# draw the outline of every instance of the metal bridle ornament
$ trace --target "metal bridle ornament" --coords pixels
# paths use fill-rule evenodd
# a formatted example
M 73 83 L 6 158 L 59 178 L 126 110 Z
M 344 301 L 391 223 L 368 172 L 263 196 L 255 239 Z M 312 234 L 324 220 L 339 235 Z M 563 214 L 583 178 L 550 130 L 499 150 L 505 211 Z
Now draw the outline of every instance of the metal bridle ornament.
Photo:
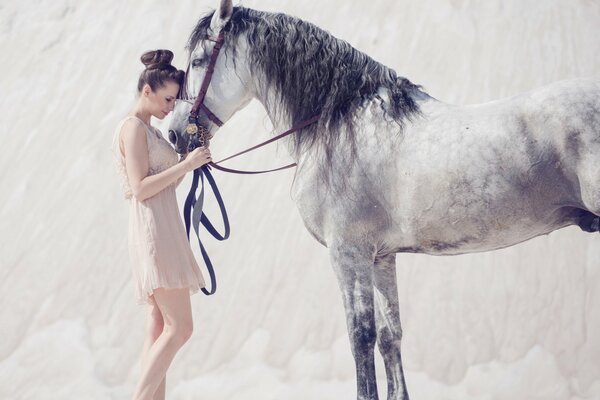
M 196 136 L 196 141 L 199 147 L 204 147 L 204 146 L 208 147 L 210 140 L 213 136 L 207 128 L 197 123 L 189 123 L 186 128 L 186 133 L 191 136 Z M 188 143 L 188 151 L 191 151 L 195 148 L 193 147 L 191 137 Z

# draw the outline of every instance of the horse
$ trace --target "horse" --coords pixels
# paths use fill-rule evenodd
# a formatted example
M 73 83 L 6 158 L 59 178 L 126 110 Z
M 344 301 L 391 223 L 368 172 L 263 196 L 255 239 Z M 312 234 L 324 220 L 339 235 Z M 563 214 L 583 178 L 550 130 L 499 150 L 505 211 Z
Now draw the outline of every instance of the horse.
M 388 400 L 409 400 L 409 396 L 402 366 L 401 345 L 402 336 L 394 256 L 400 252 L 449 255 L 489 251 L 513 245 L 570 225 L 577 225 L 585 232 L 598 232 L 600 224 L 600 80 L 584 79 L 557 82 L 516 96 L 477 105 L 459 106 L 441 102 L 404 77 L 309 22 L 281 13 L 270 13 L 232 5 L 231 0 L 221 0 L 217 9 L 200 18 L 188 40 L 188 72 L 169 127 L 169 136 L 178 154 L 187 152 L 192 142 L 194 130 L 186 133 L 192 107 L 189 94 L 201 90 L 203 108 L 193 118 L 211 135 L 254 98 L 261 102 L 276 129 L 283 130 L 318 116 L 318 121 L 303 127 L 282 140 L 297 165 L 291 193 L 307 230 L 318 242 L 327 247 L 343 299 L 350 342 L 356 368 L 357 400 L 378 399 L 373 348 L 377 344 L 386 368 Z

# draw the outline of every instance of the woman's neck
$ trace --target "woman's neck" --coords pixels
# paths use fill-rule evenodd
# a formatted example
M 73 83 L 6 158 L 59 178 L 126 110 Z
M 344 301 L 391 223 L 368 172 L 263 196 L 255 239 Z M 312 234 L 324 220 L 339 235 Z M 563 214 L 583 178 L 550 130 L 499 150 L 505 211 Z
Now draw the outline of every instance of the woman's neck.
M 139 100 L 131 111 L 130 114 L 138 118 L 144 122 L 147 126 L 150 126 L 151 116 L 151 114 L 141 103 Z

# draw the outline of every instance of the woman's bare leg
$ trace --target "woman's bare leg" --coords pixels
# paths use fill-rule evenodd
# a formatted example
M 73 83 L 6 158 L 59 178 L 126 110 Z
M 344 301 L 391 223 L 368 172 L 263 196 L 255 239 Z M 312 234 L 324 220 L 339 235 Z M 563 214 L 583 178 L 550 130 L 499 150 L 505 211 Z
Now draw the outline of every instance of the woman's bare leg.
M 177 352 L 191 336 L 193 327 L 189 292 L 189 288 L 177 289 L 167 289 L 159 288 L 154 291 L 154 298 L 164 320 L 164 327 L 161 334 L 149 348 L 139 383 L 134 394 L 134 400 L 152 400 L 155 393 L 165 377 L 168 368 Z
M 143 348 L 142 357 L 142 368 L 145 368 L 148 354 L 151 346 L 158 338 L 162 332 L 164 327 L 164 320 L 159 308 L 154 299 L 153 294 L 149 298 L 151 304 L 149 304 L 148 309 L 146 337 Z M 165 400 L 166 386 L 166 375 L 154 394 L 153 400 Z

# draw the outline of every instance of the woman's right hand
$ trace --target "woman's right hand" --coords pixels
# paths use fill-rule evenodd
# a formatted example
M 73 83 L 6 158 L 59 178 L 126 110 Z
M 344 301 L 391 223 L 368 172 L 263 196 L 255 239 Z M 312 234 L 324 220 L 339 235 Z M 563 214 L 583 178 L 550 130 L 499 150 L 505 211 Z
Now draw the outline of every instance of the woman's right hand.
M 191 152 L 187 154 L 184 161 L 187 165 L 188 171 L 192 171 L 212 161 L 211 155 L 209 149 L 205 147 L 198 147 Z

